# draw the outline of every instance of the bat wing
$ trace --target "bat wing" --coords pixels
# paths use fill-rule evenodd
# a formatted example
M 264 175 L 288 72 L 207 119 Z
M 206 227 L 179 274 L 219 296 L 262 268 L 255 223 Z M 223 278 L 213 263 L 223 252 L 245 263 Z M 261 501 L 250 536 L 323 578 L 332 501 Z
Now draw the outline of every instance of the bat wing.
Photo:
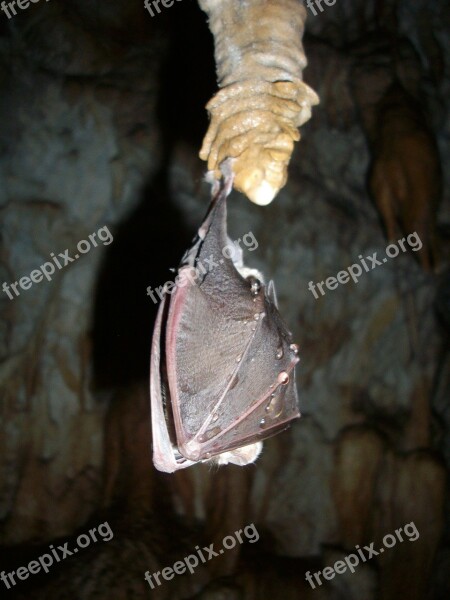
M 164 318 L 167 311 L 169 298 L 167 295 L 160 305 L 155 324 L 152 342 L 150 380 L 151 412 L 151 420 L 153 443 L 153 461 L 156 468 L 161 471 L 170 473 L 194 464 L 177 453 L 169 433 L 170 419 L 167 413 L 169 409 L 166 404 L 169 393 L 163 365 L 164 359 L 161 355 L 161 340 L 164 327 Z
M 291 343 L 290 335 L 277 315 L 277 310 L 267 297 L 263 285 L 255 302 L 251 295 L 250 286 L 246 281 L 250 302 L 241 306 L 241 318 L 230 318 L 226 305 L 217 305 L 195 284 L 186 288 L 173 299 L 168 318 L 168 329 L 176 334 L 167 340 L 168 375 L 178 447 L 181 454 L 191 461 L 203 460 L 259 441 L 285 428 L 290 421 L 299 416 L 294 374 L 294 368 L 298 360 L 296 347 Z M 194 336 L 192 329 L 193 322 L 198 325 Z
M 170 472 L 213 457 L 220 463 L 246 464 L 254 461 L 261 449 L 261 440 L 285 428 L 291 420 L 299 416 L 293 368 L 298 361 L 297 348 L 278 312 L 273 282 L 266 288 L 259 273 L 242 267 L 233 255 L 233 247 L 226 233 L 226 192 L 219 193 L 199 231 L 197 239 L 182 261 L 178 276 L 178 285 L 160 307 L 153 337 L 151 388 L 154 463 L 158 469 Z

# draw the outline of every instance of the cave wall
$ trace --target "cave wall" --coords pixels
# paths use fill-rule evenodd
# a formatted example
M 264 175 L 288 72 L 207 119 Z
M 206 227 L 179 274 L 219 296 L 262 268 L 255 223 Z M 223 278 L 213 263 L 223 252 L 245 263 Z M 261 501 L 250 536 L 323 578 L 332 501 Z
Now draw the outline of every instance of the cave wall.
M 189 528 L 183 548 L 220 538 L 247 523 L 255 522 L 267 541 L 257 562 L 241 562 L 237 550 L 195 578 L 195 584 L 171 582 L 174 597 L 190 597 L 215 576 L 233 575 L 234 593 L 250 598 L 269 595 L 270 580 L 307 598 L 445 598 L 450 562 L 447 473 L 450 462 L 449 426 L 448 266 L 449 180 L 449 58 L 445 3 L 340 1 L 317 15 L 309 15 L 304 43 L 308 59 L 305 80 L 321 96 L 291 161 L 288 183 L 271 205 L 260 209 L 236 193 L 229 201 L 229 227 L 233 238 L 252 231 L 259 247 L 245 258 L 276 282 L 280 309 L 301 348 L 297 380 L 302 418 L 284 433 L 268 441 L 255 467 L 212 470 L 204 464 L 169 478 L 154 472 L 149 459 L 147 376 L 152 321 L 156 310 L 145 291 L 167 281 L 205 212 L 210 195 L 197 154 L 207 124 L 203 106 L 214 89 L 212 47 L 203 13 L 185 0 L 151 19 L 138 2 L 92 9 L 88 2 L 33 6 L 7 23 L 4 14 L 0 42 L 0 201 L 2 221 L 1 281 L 14 282 L 68 248 L 73 257 L 77 243 L 107 225 L 114 241 L 100 245 L 12 300 L 2 292 L 0 483 L 1 542 L 19 557 L 31 547 L 72 533 L 101 511 L 117 520 L 116 546 L 94 552 L 67 567 L 73 595 L 88 598 L 89 563 L 105 560 L 114 567 L 114 549 L 125 548 L 116 569 L 141 580 L 144 559 L 130 567 L 143 544 L 149 565 L 166 566 L 171 552 L 147 532 L 179 536 L 178 518 Z M 423 168 L 409 170 L 411 202 L 402 211 L 403 225 L 416 206 L 418 216 L 407 222 L 441 242 L 435 270 L 425 270 L 413 251 L 401 255 L 316 299 L 308 288 L 309 281 L 320 282 L 375 252 L 384 256 L 386 223 L 369 191 L 368 178 L 375 156 L 384 156 L 394 144 L 378 147 L 377 107 L 393 82 L 399 83 L 438 145 L 444 192 L 437 208 L 429 188 L 435 176 L 420 178 Z M 305 561 L 317 559 L 324 568 L 360 544 L 380 543 L 384 535 L 413 520 L 421 534 L 418 541 L 399 545 L 349 577 L 337 578 L 314 592 L 304 583 Z M 296 577 L 279 576 L 264 566 L 263 553 L 292 563 Z M 407 145 L 393 159 L 408 167 Z M 253 583 L 264 571 L 268 583 L 264 592 Z M 433 220 L 424 224 L 422 206 L 432 207 Z M 134 597 L 149 590 L 140 586 Z

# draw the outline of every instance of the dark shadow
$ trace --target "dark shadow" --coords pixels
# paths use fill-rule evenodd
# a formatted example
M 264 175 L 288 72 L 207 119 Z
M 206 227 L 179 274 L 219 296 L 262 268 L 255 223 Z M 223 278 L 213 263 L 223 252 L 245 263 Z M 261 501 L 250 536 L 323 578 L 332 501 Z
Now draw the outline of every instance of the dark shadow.
M 169 269 L 177 267 L 184 252 L 190 244 L 195 231 L 187 231 L 178 212 L 171 203 L 166 183 L 166 176 L 163 171 L 144 192 L 141 204 L 114 232 L 114 238 L 98 278 L 94 312 L 93 344 L 94 366 L 94 380 L 96 387 L 123 385 L 148 377 L 152 329 L 158 307 L 147 294 L 147 286 L 155 288 L 174 278 L 174 274 Z
M 159 100 L 157 107 L 157 116 L 163 132 L 166 149 L 169 154 L 175 142 L 182 140 L 189 143 L 197 155 L 208 126 L 208 118 L 205 106 L 217 89 L 215 71 L 213 39 L 208 27 L 206 15 L 198 6 L 197 2 L 192 0 L 183 0 L 165 12 L 167 32 L 170 38 L 168 53 L 162 64 Z
M 158 124 L 162 132 L 162 160 L 160 172 L 144 191 L 140 205 L 116 230 L 97 283 L 93 329 L 94 381 L 96 387 L 125 385 L 148 377 L 150 349 L 153 324 L 158 307 L 146 292 L 147 286 L 158 287 L 176 276 L 168 269 L 177 267 L 184 252 L 192 241 L 195 231 L 187 231 L 181 216 L 171 202 L 168 173 L 175 145 L 181 141 L 187 144 L 197 154 L 208 124 L 205 105 L 216 89 L 213 44 L 212 37 L 207 25 L 206 16 L 193 1 L 185 0 L 163 11 L 153 19 L 169 37 L 169 49 L 161 65 L 157 109 Z

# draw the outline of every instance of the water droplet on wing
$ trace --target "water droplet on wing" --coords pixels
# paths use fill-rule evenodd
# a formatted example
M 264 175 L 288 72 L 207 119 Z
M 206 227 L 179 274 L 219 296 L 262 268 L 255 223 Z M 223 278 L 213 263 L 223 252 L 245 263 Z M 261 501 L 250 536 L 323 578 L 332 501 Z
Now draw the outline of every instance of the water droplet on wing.
M 230 381 L 229 390 L 233 389 L 237 384 L 239 380 L 239 376 L 237 375 L 233 376 L 231 376 Z
M 271 419 L 275 419 L 279 417 L 283 411 L 283 402 L 284 394 L 280 394 L 279 389 L 278 392 L 273 392 L 270 397 L 270 401 L 267 405 L 265 409 L 266 412 Z
M 287 385 L 289 382 L 289 376 L 287 372 L 285 371 L 281 371 L 283 372 L 280 372 L 277 378 L 278 383 L 282 384 L 283 385 Z
M 204 436 L 201 436 L 205 438 L 205 441 L 209 440 L 218 435 L 222 430 L 219 426 L 216 426 L 206 432 Z
M 249 281 L 250 285 L 251 294 L 256 297 L 259 293 L 261 288 L 261 282 L 255 277 L 251 276 L 246 279 Z

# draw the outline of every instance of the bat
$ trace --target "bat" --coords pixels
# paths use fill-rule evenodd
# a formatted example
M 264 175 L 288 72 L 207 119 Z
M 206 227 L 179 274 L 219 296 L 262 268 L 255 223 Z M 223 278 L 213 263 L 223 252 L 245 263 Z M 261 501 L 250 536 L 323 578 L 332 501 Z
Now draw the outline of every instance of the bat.
M 244 267 L 241 248 L 228 237 L 226 201 L 232 186 L 232 173 L 221 184 L 215 183 L 212 203 L 191 248 L 184 255 L 174 282 L 167 287 L 158 311 L 152 341 L 150 375 L 151 419 L 153 443 L 153 463 L 158 470 L 170 473 L 203 461 L 244 465 L 255 461 L 262 449 L 262 441 L 286 428 L 291 421 L 299 417 L 294 367 L 299 360 L 297 346 L 279 314 L 273 281 L 266 286 L 260 271 Z

